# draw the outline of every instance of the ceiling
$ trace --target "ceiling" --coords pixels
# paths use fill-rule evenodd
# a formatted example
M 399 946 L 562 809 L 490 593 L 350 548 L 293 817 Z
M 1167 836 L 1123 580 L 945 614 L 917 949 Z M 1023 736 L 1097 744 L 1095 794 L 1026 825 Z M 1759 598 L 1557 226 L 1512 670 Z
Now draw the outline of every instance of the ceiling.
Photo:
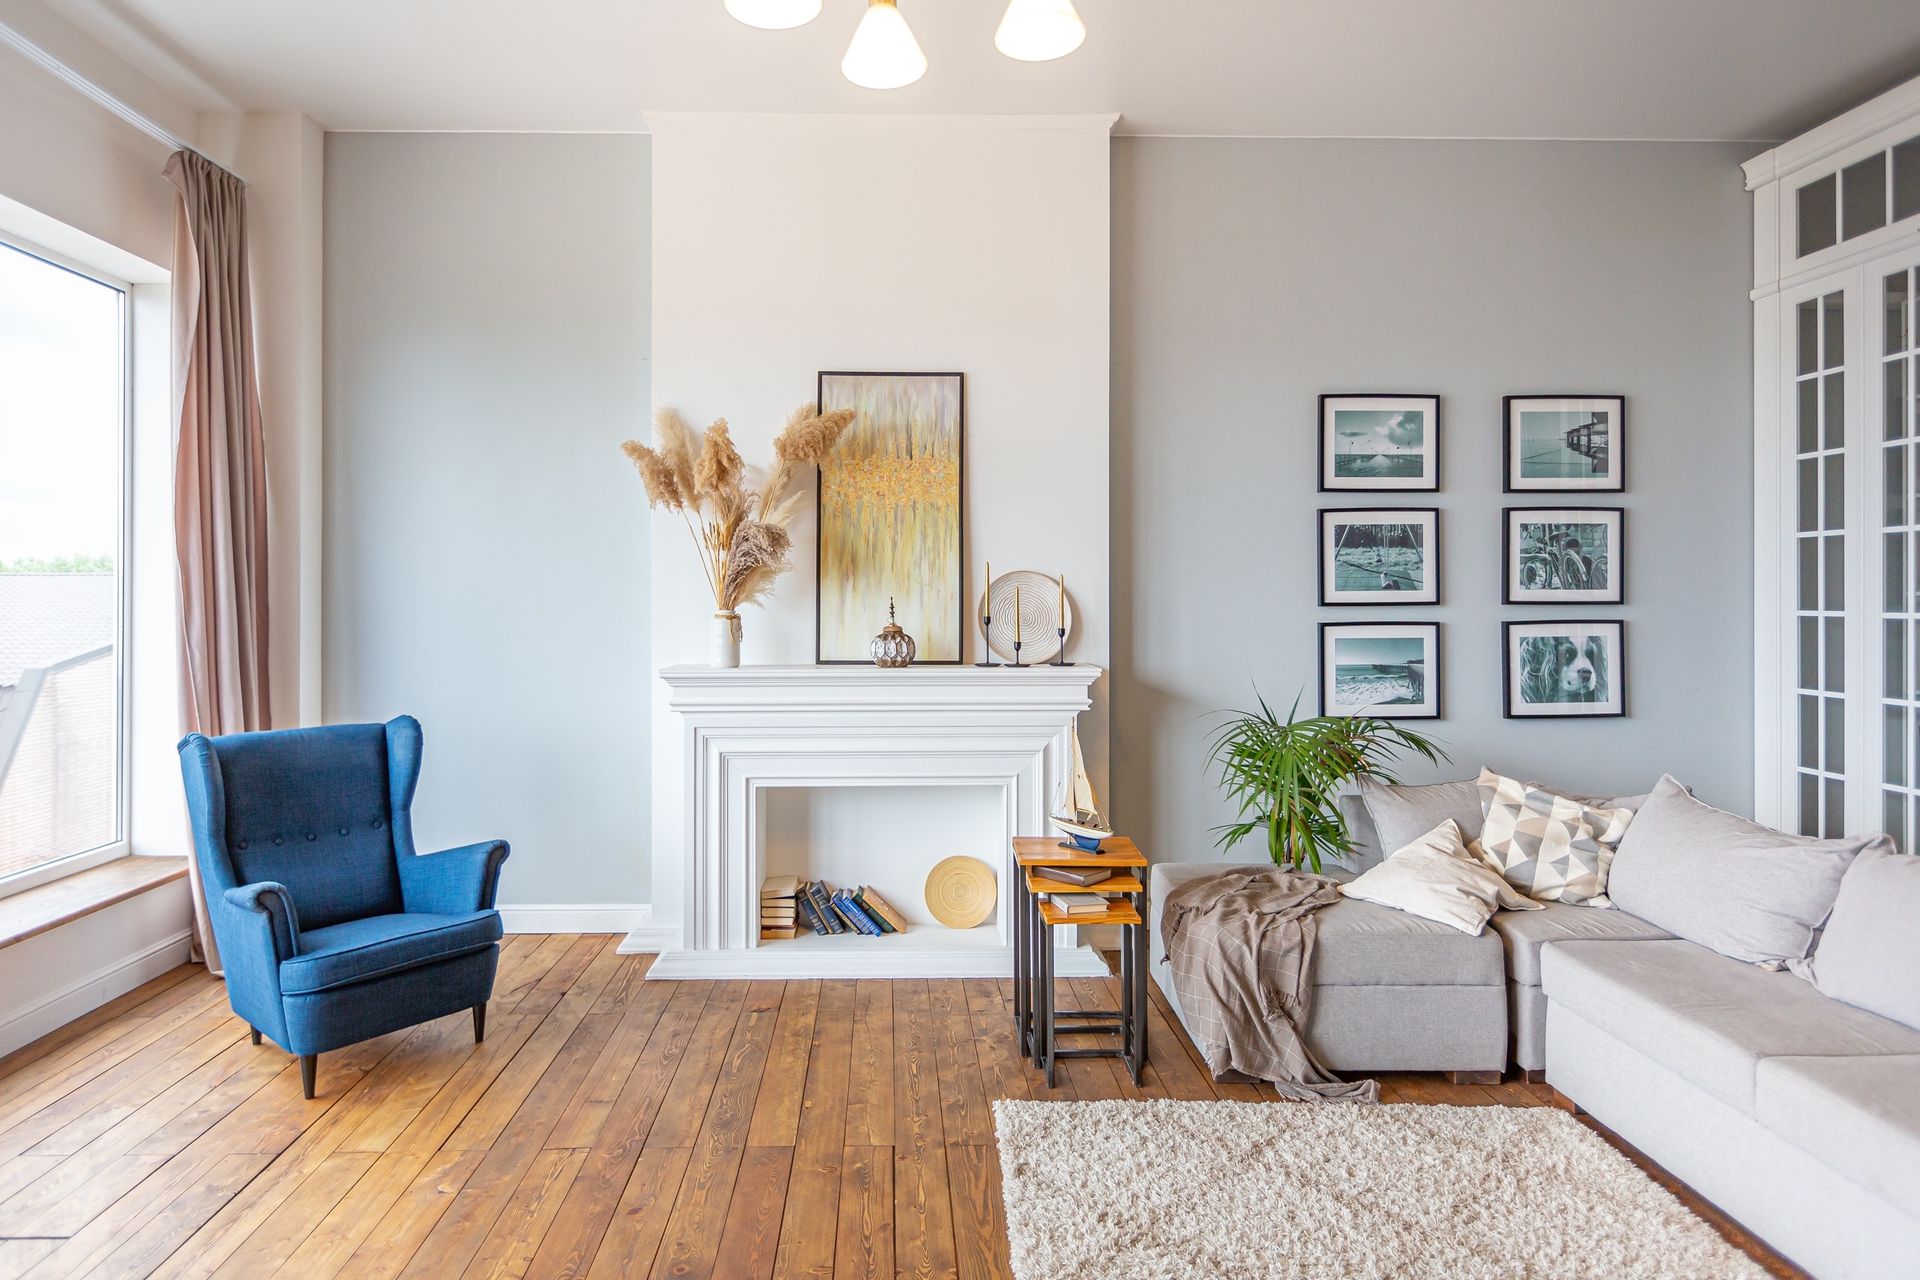
M 644 128 L 643 110 L 989 114 L 1120 112 L 1119 132 L 1151 135 L 1601 138 L 1774 140 L 1787 137 L 1920 72 L 1920 4 L 1913 0 L 1076 0 L 1091 34 L 1080 51 L 1054 64 L 1016 64 L 991 47 L 1003 0 L 899 0 L 932 65 L 920 84 L 889 93 L 858 89 L 837 68 L 864 0 L 832 0 L 809 27 L 778 33 L 745 28 L 710 0 L 50 0 L 46 3 L 202 107 L 304 111 L 332 130 L 626 131 Z

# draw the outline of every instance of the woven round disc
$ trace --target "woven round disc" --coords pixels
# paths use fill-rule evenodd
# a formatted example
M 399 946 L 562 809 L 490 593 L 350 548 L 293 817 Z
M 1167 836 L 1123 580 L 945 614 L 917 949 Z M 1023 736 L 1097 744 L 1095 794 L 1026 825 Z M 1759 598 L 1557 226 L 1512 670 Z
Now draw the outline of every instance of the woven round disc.
M 957 929 L 969 929 L 981 924 L 993 913 L 997 900 L 997 884 L 994 871 L 983 861 L 969 856 L 957 855 L 943 860 L 932 869 L 926 882 L 924 893 L 928 910 L 941 925 Z

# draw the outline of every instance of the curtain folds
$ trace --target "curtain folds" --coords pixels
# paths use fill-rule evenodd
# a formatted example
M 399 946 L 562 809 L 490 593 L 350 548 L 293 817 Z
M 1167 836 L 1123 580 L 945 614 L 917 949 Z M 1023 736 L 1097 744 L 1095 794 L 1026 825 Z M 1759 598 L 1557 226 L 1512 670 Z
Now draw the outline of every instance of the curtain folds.
M 179 194 L 172 268 L 172 343 L 175 397 L 175 538 L 179 577 L 185 729 L 210 735 L 267 729 L 269 724 L 266 465 L 252 323 L 244 182 L 200 156 L 183 150 L 170 157 L 164 175 Z M 208 920 L 196 859 L 191 859 L 197 950 L 213 973 L 223 972 Z

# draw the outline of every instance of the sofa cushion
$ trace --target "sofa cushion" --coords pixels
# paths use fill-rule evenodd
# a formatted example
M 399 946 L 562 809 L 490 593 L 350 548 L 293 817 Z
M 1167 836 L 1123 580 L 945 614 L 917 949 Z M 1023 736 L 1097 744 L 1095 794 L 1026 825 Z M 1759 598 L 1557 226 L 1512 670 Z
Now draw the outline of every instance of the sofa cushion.
M 1671 775 L 1662 778 L 1627 830 L 1611 866 L 1608 891 L 1614 905 L 1683 938 L 1737 960 L 1766 964 L 1798 962 L 1810 954 L 1849 864 L 1865 848 L 1892 850 L 1885 835 L 1826 840 L 1780 832 L 1697 801 Z
M 1540 906 L 1516 892 L 1507 882 L 1468 851 L 1456 821 L 1448 819 L 1419 840 L 1400 849 L 1341 887 L 1343 896 L 1392 908 L 1475 935 L 1481 934 L 1496 909 L 1537 910 Z
M 1920 1029 L 1920 942 L 1920 859 L 1876 848 L 1863 851 L 1846 872 L 1830 917 L 1811 962 L 1814 981 L 1823 994 Z
M 1350 793 L 1338 797 L 1338 807 L 1348 826 L 1348 837 L 1352 845 L 1351 851 L 1338 860 L 1340 864 L 1355 871 L 1363 871 L 1380 862 L 1387 851 L 1381 850 L 1378 834 L 1366 805 L 1359 795 Z
M 1344 899 L 1314 914 L 1317 932 L 1311 975 L 1314 986 L 1505 986 L 1504 961 L 1500 942 L 1490 933 L 1476 936 L 1373 903 Z M 1175 888 L 1195 878 L 1217 873 L 1230 863 L 1163 863 L 1150 868 L 1151 945 L 1156 962 L 1166 954 L 1160 931 L 1161 905 Z M 1352 880 L 1352 873 L 1334 867 L 1327 875 L 1338 883 Z
M 1536 899 L 1607 906 L 1607 876 L 1617 846 L 1634 814 L 1627 809 L 1595 810 L 1577 800 L 1483 769 L 1477 783 L 1486 813 L 1476 852 L 1513 887 Z
M 399 914 L 372 916 L 303 932 L 300 941 L 301 953 L 280 963 L 282 993 L 299 994 L 320 991 L 439 961 L 491 945 L 504 935 L 499 912 L 490 910 L 463 915 Z
M 1760 1060 L 1777 1056 L 1920 1054 L 1920 1032 L 1830 999 L 1793 974 L 1742 964 L 1682 940 L 1629 942 L 1571 941 L 1548 945 L 1541 955 L 1542 984 L 1551 1006 L 1560 1006 L 1727 1103 L 1753 1115 L 1756 1071 Z
M 1484 813 L 1481 794 L 1474 779 L 1421 785 L 1390 785 L 1362 779 L 1356 786 L 1369 815 L 1383 856 L 1415 842 L 1450 817 L 1457 823 L 1465 839 L 1471 841 L 1479 837 Z
M 1756 1095 L 1758 1117 L 1769 1129 L 1852 1181 L 1911 1213 L 1920 1211 L 1920 1055 L 1849 1057 L 1773 1057 L 1759 1064 Z
M 1543 946 L 1551 942 L 1583 940 L 1639 941 L 1669 939 L 1673 935 L 1624 911 L 1550 901 L 1540 905 L 1542 909 L 1528 912 L 1498 911 L 1489 922 L 1506 946 L 1509 977 L 1525 987 L 1540 985 L 1540 959 Z

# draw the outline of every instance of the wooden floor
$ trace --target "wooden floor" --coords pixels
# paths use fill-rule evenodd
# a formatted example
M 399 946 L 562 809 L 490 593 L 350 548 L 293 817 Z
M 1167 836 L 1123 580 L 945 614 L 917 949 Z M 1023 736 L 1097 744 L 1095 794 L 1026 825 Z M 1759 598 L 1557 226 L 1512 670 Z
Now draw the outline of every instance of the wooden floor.
M 487 1042 L 476 1049 L 465 1013 L 321 1058 L 317 1099 L 302 1100 L 296 1062 L 270 1044 L 252 1047 L 218 980 L 183 966 L 0 1062 L 0 1277 L 537 1277 L 1008 1277 L 989 1101 L 1000 1097 L 1261 1099 L 1259 1088 L 1212 1084 L 1157 1002 L 1150 1064 L 1140 1089 L 1110 1060 L 1069 1061 L 1053 1094 L 1011 1049 L 1010 985 L 1000 981 L 643 982 L 649 957 L 616 955 L 616 938 L 518 935 L 505 942 Z M 1389 1102 L 1537 1106 L 1545 1100 L 1540 1085 L 1449 1086 L 1438 1077 L 1392 1076 L 1383 1083 Z M 1062 982 L 1060 1002 L 1116 1000 L 1101 979 Z M 1795 1274 L 1719 1221 L 1734 1241 L 1785 1275 Z

